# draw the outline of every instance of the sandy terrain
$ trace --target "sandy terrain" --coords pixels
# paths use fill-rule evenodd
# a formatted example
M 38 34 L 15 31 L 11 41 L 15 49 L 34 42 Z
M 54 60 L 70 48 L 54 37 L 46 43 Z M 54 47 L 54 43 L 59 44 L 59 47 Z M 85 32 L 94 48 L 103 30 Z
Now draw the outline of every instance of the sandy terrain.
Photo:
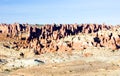
M 64 63 L 52 64 L 44 65 L 37 67 L 33 67 L 25 69 L 21 69 L 16 71 L 12 73 L 11 72 L 11 76 L 18 75 L 23 76 L 21 75 L 26 76 L 40 76 L 38 75 L 45 76 L 119 76 L 120 74 L 119 75 L 120 69 L 119 71 L 119 66 L 111 64 L 109 64 L 101 62 L 91 62 L 87 63 L 83 61 L 72 61 L 70 62 Z
M 17 54 L 15 59 L 14 55 L 15 56 L 16 55 L 12 54 L 14 52 L 11 52 L 11 56 L 6 53 L 5 53 L 1 55 L 1 59 L 4 59 L 8 62 L 6 62 L 3 60 L 4 63 L 1 63 L 1 71 L 0 76 L 35 76 L 118 76 L 120 75 L 119 71 L 120 73 L 120 51 L 118 50 L 117 50 L 113 52 L 112 50 L 103 48 L 89 48 L 82 51 L 73 51 L 72 54 L 66 53 L 49 53 L 43 54 L 39 56 L 34 56 L 31 58 L 32 57 L 23 58 L 17 57 Z M 10 51 L 8 49 L 1 46 L 1 50 Z M 92 53 L 92 55 L 89 55 L 86 57 L 85 53 Z M 42 61 L 40 62 L 35 62 L 34 63 L 35 59 Z M 16 51 L 16 54 L 20 52 L 18 51 Z M 13 49 L 12 51 L 14 51 Z

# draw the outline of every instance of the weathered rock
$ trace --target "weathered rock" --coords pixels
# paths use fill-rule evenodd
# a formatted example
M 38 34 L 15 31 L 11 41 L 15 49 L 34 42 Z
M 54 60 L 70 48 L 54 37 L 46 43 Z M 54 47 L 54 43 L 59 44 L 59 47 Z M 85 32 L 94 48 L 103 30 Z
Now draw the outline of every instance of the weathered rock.
M 75 50 L 82 50 L 88 47 L 88 43 L 91 43 L 92 46 L 99 47 L 107 47 L 113 49 L 119 49 L 120 47 L 120 39 L 119 30 L 120 26 L 108 26 L 104 24 L 51 24 L 47 24 L 43 26 L 37 27 L 39 26 L 34 25 L 32 26 L 28 24 L 21 24 L 16 23 L 12 24 L 0 24 L 0 34 L 6 37 L 7 38 L 11 38 L 16 40 L 18 41 L 13 41 L 17 44 L 11 44 L 14 45 L 13 48 L 19 48 L 17 49 L 23 48 L 21 49 L 28 48 L 33 48 L 35 50 L 34 53 L 39 54 L 47 52 L 64 51 L 70 51 L 74 49 Z M 93 39 L 94 40 L 83 42 L 79 42 L 79 40 L 76 42 L 72 41 L 68 43 L 64 43 L 64 42 L 60 45 L 58 45 L 58 44 L 62 38 L 63 40 L 66 37 L 74 35 L 79 35 L 80 33 L 85 34 L 90 34 Z M 4 45 L 5 47 L 9 47 L 10 46 Z M 114 33 L 114 32 L 118 32 L 119 33 Z M 109 31 L 111 32 L 108 32 Z M 105 33 L 106 32 L 108 33 Z M 83 44 L 84 43 L 86 44 Z

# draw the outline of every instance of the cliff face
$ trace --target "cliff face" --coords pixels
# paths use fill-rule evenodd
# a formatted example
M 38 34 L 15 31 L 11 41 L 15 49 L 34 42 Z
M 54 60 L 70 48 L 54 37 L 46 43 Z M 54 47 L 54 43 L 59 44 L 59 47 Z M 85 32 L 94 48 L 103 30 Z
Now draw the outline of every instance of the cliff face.
M 88 47 L 104 47 L 109 48 L 113 50 L 118 49 L 120 48 L 120 26 L 110 26 L 98 24 L 58 24 L 60 25 L 54 24 L 49 24 L 42 26 L 37 26 L 35 25 L 31 26 L 28 24 L 20 24 L 14 23 L 16 24 L 0 24 L 0 32 L 1 36 L 5 37 L 6 39 L 9 38 L 16 40 L 10 44 L 14 45 L 15 46 L 11 48 L 15 48 L 19 49 L 24 48 L 34 48 L 34 52 L 37 54 L 39 54 L 47 52 L 53 52 L 57 51 L 62 52 L 67 51 L 78 50 L 82 50 L 87 48 Z M 86 36 L 85 38 L 81 37 L 84 35 L 90 35 L 88 37 Z M 68 37 L 72 37 L 72 38 L 65 41 L 66 38 L 70 38 Z

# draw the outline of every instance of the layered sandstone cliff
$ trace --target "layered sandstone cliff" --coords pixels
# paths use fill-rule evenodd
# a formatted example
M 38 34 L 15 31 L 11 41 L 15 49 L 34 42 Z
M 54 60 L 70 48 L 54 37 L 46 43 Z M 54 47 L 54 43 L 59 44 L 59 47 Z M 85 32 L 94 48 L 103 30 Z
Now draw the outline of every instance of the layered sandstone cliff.
M 26 24 L 20 24 L 17 23 L 13 24 L 0 24 L 0 37 L 5 37 L 6 39 L 9 38 L 14 39 L 14 41 L 9 43 L 11 44 L 9 45 L 14 45 L 10 48 L 16 49 L 15 48 L 19 50 L 19 49 L 32 48 L 34 49 L 34 53 L 39 54 L 49 52 L 53 52 L 57 51 L 59 52 L 70 51 L 68 52 L 75 50 L 82 50 L 87 48 L 88 47 L 104 47 L 109 48 L 113 50 L 119 49 L 120 47 L 120 26 L 108 26 L 104 24 L 47 24 L 43 26 L 32 25 Z M 5 44 L 4 46 L 6 46 Z M 84 36 L 86 37 L 83 37 Z

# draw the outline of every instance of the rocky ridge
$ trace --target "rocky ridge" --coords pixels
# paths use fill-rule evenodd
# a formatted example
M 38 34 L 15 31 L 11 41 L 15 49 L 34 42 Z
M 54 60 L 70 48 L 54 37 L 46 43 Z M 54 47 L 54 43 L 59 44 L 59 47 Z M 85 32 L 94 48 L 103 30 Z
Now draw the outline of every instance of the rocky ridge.
M 104 24 L 47 24 L 43 26 L 34 25 L 26 24 L 21 24 L 16 23 L 12 24 L 0 24 L 0 37 L 2 38 L 9 39 L 13 39 L 13 41 L 9 41 L 9 43 L 7 43 L 3 44 L 4 47 L 9 48 L 15 49 L 17 50 L 29 48 L 30 49 L 32 48 L 35 54 L 42 54 L 48 52 L 54 52 L 58 51 L 59 52 L 63 52 L 65 51 L 70 52 L 74 50 L 82 50 L 92 46 L 95 47 L 104 47 L 109 48 L 113 50 L 119 49 L 120 47 L 120 26 L 108 26 Z M 71 38 L 69 36 L 75 36 Z M 87 37 L 83 35 L 88 35 Z M 22 54 L 21 55 L 22 57 Z

